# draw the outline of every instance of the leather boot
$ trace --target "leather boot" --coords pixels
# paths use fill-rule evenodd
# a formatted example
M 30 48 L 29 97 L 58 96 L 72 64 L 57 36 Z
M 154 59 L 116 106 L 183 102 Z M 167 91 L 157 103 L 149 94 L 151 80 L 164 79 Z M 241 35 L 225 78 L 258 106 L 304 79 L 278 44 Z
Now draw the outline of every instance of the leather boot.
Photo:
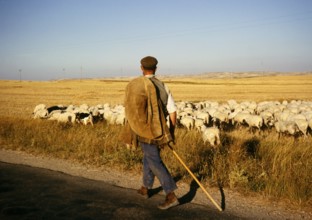
M 149 195 L 148 188 L 147 188 L 143 186 L 141 188 L 136 191 L 143 197 L 147 199 L 149 198 Z
M 166 197 L 165 202 L 158 205 L 158 208 L 163 210 L 179 205 L 179 202 L 174 192 L 171 192 L 166 195 Z

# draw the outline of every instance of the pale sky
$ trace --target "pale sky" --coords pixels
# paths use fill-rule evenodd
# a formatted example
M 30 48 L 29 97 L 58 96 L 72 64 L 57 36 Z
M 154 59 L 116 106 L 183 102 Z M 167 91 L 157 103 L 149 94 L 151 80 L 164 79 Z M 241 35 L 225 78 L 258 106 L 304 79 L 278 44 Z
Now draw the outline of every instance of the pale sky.
M 182 74 L 197 74 L 213 72 L 274 71 L 284 72 L 303 71 L 312 71 L 312 0 L 159 0 L 155 1 L 131 0 L 0 0 L 0 79 L 44 80 L 85 77 L 90 78 L 98 78 L 116 76 L 131 76 L 140 75 L 140 59 L 148 55 L 155 56 L 159 62 L 157 74 L 165 75 Z

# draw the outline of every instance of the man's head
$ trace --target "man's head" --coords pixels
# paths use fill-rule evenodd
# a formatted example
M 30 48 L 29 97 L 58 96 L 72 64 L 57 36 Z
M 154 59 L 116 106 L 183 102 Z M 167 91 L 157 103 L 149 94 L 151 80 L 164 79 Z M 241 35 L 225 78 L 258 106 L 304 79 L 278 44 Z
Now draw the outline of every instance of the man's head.
M 141 59 L 141 68 L 143 71 L 143 72 L 147 71 L 145 72 L 151 72 L 155 73 L 155 70 L 156 72 L 158 62 L 156 58 L 151 56 L 147 56 Z

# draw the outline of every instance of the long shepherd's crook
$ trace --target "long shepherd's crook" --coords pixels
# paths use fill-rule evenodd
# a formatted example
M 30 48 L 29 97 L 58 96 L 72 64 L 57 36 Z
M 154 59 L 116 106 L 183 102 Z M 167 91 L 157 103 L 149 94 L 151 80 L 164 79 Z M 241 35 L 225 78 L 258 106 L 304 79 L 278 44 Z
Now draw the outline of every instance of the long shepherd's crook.
M 185 164 L 173 148 L 169 143 L 168 145 L 170 149 L 171 149 L 173 153 L 177 158 L 179 161 L 189 173 L 192 177 L 197 183 L 205 193 L 207 196 L 211 201 L 218 209 L 219 211 L 223 211 L 221 207 L 217 204 L 207 191 L 205 189 L 196 177 L 192 172 Z

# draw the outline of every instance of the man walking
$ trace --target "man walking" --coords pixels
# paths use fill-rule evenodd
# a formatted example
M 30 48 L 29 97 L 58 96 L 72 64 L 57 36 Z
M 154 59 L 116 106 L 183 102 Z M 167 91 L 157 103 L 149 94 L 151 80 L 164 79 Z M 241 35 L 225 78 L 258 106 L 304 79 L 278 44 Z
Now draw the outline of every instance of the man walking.
M 126 143 L 141 146 L 143 153 L 143 182 L 142 186 L 137 192 L 146 198 L 149 198 L 149 191 L 152 187 L 154 182 L 155 176 L 159 179 L 161 185 L 166 195 L 166 200 L 157 207 L 160 209 L 167 209 L 180 204 L 174 192 L 177 188 L 176 184 L 174 180 L 164 164 L 160 156 L 160 149 L 171 141 L 174 141 L 174 130 L 176 123 L 176 107 L 172 96 L 167 86 L 155 77 L 158 62 L 156 58 L 148 56 L 141 59 L 141 68 L 143 75 L 130 81 L 126 88 L 125 97 L 126 129 L 126 138 L 124 138 Z

